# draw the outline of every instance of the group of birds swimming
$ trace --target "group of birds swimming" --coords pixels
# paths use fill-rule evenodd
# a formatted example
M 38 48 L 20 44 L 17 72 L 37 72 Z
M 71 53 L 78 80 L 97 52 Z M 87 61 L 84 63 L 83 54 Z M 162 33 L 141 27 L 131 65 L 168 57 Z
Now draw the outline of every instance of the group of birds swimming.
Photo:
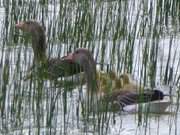
M 87 93 L 91 93 L 91 96 L 96 95 L 104 99 L 109 102 L 116 102 L 122 108 L 128 105 L 136 104 L 141 102 L 142 103 L 154 101 L 158 100 L 158 101 L 163 99 L 165 95 L 161 90 L 153 89 L 147 89 L 141 86 L 139 86 L 132 82 L 128 74 L 123 74 L 119 76 L 116 75 L 115 72 L 111 71 L 107 73 L 100 71 L 96 71 L 96 62 L 93 57 L 92 53 L 87 49 L 83 48 L 79 48 L 72 53 L 69 53 L 68 55 L 61 58 L 48 58 L 46 54 L 46 39 L 45 32 L 42 26 L 38 22 L 34 21 L 23 21 L 16 24 L 16 28 L 28 33 L 32 35 L 32 46 L 34 54 L 34 60 L 33 67 L 37 68 L 37 67 L 41 70 L 38 70 L 43 78 L 51 80 L 56 80 L 60 77 L 66 77 L 74 75 L 83 72 L 84 77 L 84 81 L 87 86 Z M 28 75 L 32 77 L 32 74 Z

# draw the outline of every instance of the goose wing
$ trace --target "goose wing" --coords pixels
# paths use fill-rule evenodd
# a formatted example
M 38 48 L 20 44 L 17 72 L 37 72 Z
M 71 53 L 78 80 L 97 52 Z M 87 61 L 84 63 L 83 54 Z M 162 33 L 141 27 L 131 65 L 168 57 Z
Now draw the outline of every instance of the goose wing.
M 144 90 L 146 91 L 140 92 L 142 93 L 138 92 L 131 92 L 133 91 L 126 92 L 122 93 L 124 94 L 119 93 L 118 97 L 117 95 L 117 100 L 118 104 L 122 106 L 123 107 L 127 105 L 130 105 L 140 103 L 144 103 L 148 102 L 163 99 L 157 95 L 154 90 L 148 91 Z

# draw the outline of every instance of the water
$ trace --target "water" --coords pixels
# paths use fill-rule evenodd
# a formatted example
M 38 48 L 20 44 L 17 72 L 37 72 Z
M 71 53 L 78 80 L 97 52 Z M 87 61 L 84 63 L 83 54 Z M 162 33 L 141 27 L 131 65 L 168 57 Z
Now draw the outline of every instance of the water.
M 0 29 L 1 33 L 0 44 L 0 56 L 1 60 L 0 65 L 0 108 L 1 112 L 0 123 L 0 134 L 12 135 L 27 134 L 39 134 L 43 135 L 47 134 L 57 134 L 78 135 L 82 134 L 92 135 L 96 134 L 119 135 L 142 134 L 151 135 L 169 135 L 180 134 L 178 127 L 180 123 L 178 106 L 179 102 L 177 92 L 179 85 L 180 67 L 179 69 L 180 48 L 179 31 L 178 6 L 175 6 L 178 1 L 168 1 L 172 7 L 168 9 L 164 1 L 160 5 L 160 1 L 108 1 L 75 1 L 71 0 L 49 1 L 42 2 L 29 0 L 27 1 L 9 1 L 1 2 L 0 15 Z M 91 49 L 95 57 L 99 63 L 105 63 L 103 67 L 98 64 L 98 69 L 102 68 L 106 70 L 107 64 L 111 65 L 110 68 L 114 70 L 119 74 L 125 71 L 131 72 L 133 78 L 137 83 L 144 82 L 148 86 L 154 85 L 159 88 L 163 89 L 163 92 L 168 93 L 173 85 L 172 93 L 177 96 L 173 98 L 173 104 L 167 109 L 167 113 L 163 114 L 150 114 L 127 113 L 115 112 L 117 113 L 106 112 L 102 114 L 103 118 L 99 123 L 97 115 L 95 119 L 90 115 L 90 119 L 88 123 L 82 115 L 81 99 L 82 93 L 86 94 L 86 87 L 77 86 L 70 92 L 66 92 L 66 88 L 54 88 L 53 83 L 49 81 L 44 81 L 43 85 L 36 81 L 24 81 L 23 77 L 27 74 L 27 70 L 31 67 L 33 59 L 33 53 L 30 40 L 20 32 L 20 34 L 14 27 L 17 21 L 26 20 L 32 19 L 37 20 L 46 27 L 46 32 L 48 45 L 47 54 L 51 57 L 61 57 L 74 50 L 75 48 L 84 47 Z M 171 81 L 164 83 L 165 77 L 169 78 L 171 68 L 173 72 Z

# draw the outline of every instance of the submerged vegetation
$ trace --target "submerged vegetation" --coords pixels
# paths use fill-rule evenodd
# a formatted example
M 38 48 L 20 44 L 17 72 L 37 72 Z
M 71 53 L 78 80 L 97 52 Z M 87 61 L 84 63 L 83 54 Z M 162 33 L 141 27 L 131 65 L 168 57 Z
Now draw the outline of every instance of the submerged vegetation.
M 180 0 L 175 0 L 103 0 L 0 0 L 0 9 L 1 23 L 0 28 L 1 32 L 0 41 L 0 120 L 0 134 L 77 134 L 77 135 L 86 133 L 89 134 L 125 134 L 124 129 L 135 134 L 158 134 L 165 133 L 168 135 L 173 134 L 179 134 L 178 125 L 180 124 L 179 115 L 179 98 L 180 76 L 180 36 L 179 32 L 180 26 Z M 47 36 L 47 46 L 46 53 L 48 58 L 61 57 L 78 48 L 88 48 L 94 55 L 95 60 L 98 64 L 98 68 L 106 72 L 113 71 L 119 76 L 123 73 L 130 73 L 140 86 L 156 87 L 165 88 L 162 86 L 166 85 L 164 92 L 172 94 L 175 105 L 169 109 L 174 115 L 164 116 L 167 121 L 161 120 L 161 116 L 154 120 L 147 114 L 143 115 L 139 112 L 137 117 L 134 115 L 126 117 L 124 114 L 118 115 L 122 112 L 111 112 L 105 111 L 94 114 L 85 112 L 83 100 L 86 88 L 80 85 L 74 86 L 65 81 L 57 86 L 52 81 L 40 79 L 35 76 L 26 81 L 23 79 L 32 65 L 34 55 L 32 51 L 31 40 L 31 36 L 15 28 L 15 24 L 24 20 L 35 20 L 39 22 L 43 25 Z M 160 126 L 167 122 L 163 130 Z M 67 78 L 73 80 L 77 77 Z M 64 78 L 59 78 L 60 82 Z M 135 126 L 130 125 L 135 122 Z M 129 131 L 133 128 L 133 132 Z

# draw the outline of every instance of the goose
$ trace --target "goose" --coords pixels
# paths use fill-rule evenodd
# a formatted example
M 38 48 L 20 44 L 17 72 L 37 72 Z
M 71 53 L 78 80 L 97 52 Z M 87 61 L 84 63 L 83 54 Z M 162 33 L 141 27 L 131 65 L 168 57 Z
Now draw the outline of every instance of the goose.
M 51 80 L 57 80 L 57 78 L 61 77 L 70 76 L 81 72 L 81 67 L 77 64 L 69 61 L 62 58 L 48 58 L 46 54 L 46 38 L 44 28 L 38 22 L 30 20 L 31 21 L 22 21 L 16 24 L 15 27 L 18 29 L 31 35 L 32 45 L 32 47 L 34 55 L 33 65 L 31 68 L 31 72 L 24 78 L 27 79 L 28 79 L 33 75 L 32 69 L 36 68 L 39 70 L 33 74 L 36 74 L 37 74 L 43 78 Z
M 123 86 L 121 86 L 125 89 L 138 90 L 144 88 L 141 86 L 142 87 L 139 86 L 135 83 L 133 83 L 135 82 L 131 79 L 130 74 L 126 73 L 122 73 L 124 74 L 121 74 L 119 78 L 121 78 Z
M 115 90 L 107 91 L 109 92 L 100 89 L 99 83 L 97 79 L 96 63 L 91 53 L 88 49 L 82 48 L 78 48 L 80 49 L 75 50 L 75 52 L 68 54 L 64 59 L 80 65 L 83 69 L 85 78 L 87 83 L 87 93 L 90 93 L 92 96 L 95 95 L 101 96 L 102 98 L 109 102 L 112 102 L 117 104 L 122 108 L 128 105 L 136 104 L 138 103 L 142 103 L 160 100 L 163 100 L 164 96 L 165 96 L 163 92 L 159 90 L 155 89 L 149 90 L 143 89 L 145 90 L 138 91 L 125 88 L 120 88 Z

